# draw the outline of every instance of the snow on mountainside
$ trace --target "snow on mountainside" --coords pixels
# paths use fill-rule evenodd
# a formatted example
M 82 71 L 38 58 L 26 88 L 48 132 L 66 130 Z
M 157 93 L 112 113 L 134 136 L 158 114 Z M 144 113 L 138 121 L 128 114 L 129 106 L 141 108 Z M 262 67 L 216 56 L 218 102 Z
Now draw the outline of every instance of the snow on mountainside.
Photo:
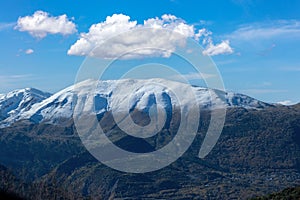
M 7 121 L 11 120 L 16 117 L 21 113 L 25 112 L 31 109 L 32 105 L 38 103 L 52 95 L 50 93 L 46 93 L 36 89 L 28 88 L 24 88 L 26 89 L 15 90 L 6 94 L 1 94 L 0 97 L 0 120 L 4 120 L 6 119 Z
M 67 88 L 49 97 L 49 94 L 33 89 L 27 89 L 16 91 L 0 96 L 0 104 L 2 119 L 0 122 L 0 127 L 6 126 L 16 121 L 24 119 L 29 119 L 37 123 L 43 121 L 47 121 L 53 123 L 57 123 L 60 119 L 72 117 L 74 105 L 81 106 L 86 113 L 93 113 L 100 114 L 112 110 L 122 112 L 127 112 L 135 109 L 149 111 L 150 107 L 156 104 L 161 106 L 167 111 L 178 105 L 176 97 L 169 88 L 174 88 L 182 93 L 184 97 L 180 104 L 196 104 L 192 97 L 185 95 L 185 88 L 190 86 L 183 83 L 162 79 L 149 79 L 145 80 L 135 79 L 124 79 L 120 80 L 107 80 L 103 81 L 93 80 L 87 80 Z M 252 98 L 245 95 L 215 90 L 199 87 L 192 87 L 196 100 L 202 109 L 214 109 L 220 107 L 242 107 L 250 109 L 258 109 L 270 106 L 271 105 Z M 135 91 L 131 90 L 134 85 Z

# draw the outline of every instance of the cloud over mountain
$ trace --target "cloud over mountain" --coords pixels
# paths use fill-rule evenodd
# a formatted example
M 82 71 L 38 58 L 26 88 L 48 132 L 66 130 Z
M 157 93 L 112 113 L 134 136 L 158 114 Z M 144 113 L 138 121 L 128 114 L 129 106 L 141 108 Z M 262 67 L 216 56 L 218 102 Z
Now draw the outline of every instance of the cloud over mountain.
M 203 40 L 211 42 L 205 43 L 208 48 L 212 48 L 213 43 L 212 42 L 211 33 L 205 29 L 197 29 L 192 25 L 187 24 L 185 21 L 173 15 L 164 14 L 159 19 L 158 17 L 147 19 L 141 24 L 136 21 L 131 21 L 129 16 L 121 14 L 116 14 L 107 17 L 105 21 L 92 25 L 87 33 L 81 33 L 79 39 L 72 45 L 68 51 L 68 55 L 86 56 L 90 56 L 108 59 L 113 59 L 122 55 L 126 59 L 150 57 L 170 57 L 177 47 L 181 47 L 185 45 L 188 38 L 192 38 L 198 41 Z M 225 42 L 215 45 L 213 51 L 210 50 L 205 54 L 210 55 L 217 55 L 221 54 L 232 53 L 233 51 L 228 42 Z

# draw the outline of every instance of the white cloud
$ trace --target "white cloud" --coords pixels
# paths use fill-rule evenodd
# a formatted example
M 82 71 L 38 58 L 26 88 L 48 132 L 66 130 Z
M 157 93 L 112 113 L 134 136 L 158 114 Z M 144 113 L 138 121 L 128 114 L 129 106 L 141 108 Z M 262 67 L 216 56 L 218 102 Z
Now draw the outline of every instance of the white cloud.
M 25 49 L 25 54 L 30 54 L 34 53 L 34 50 L 32 49 L 27 49 L 26 51 Z
M 196 33 L 194 38 L 195 38 L 198 42 L 200 38 L 203 38 L 203 42 L 201 43 L 205 44 L 207 41 L 208 40 L 212 40 L 211 38 L 212 32 L 211 32 L 204 28 L 203 28 L 199 30 L 198 29 L 198 33 Z
M 229 38 L 236 40 L 245 40 L 264 39 L 270 39 L 276 37 L 283 37 L 296 39 L 294 38 L 300 38 L 300 21 L 294 20 L 278 20 L 276 21 L 271 21 L 260 23 L 256 23 L 244 25 L 227 36 Z
M 23 31 L 27 32 L 34 37 L 41 38 L 43 38 L 47 36 L 47 34 L 57 34 L 68 35 L 77 32 L 76 27 L 74 23 L 68 19 L 66 15 L 55 16 L 51 16 L 49 13 L 41 11 L 37 11 L 31 16 L 19 17 L 15 29 L 18 29 L 19 31 Z
M 210 41 L 208 45 L 204 51 L 203 52 L 204 55 L 215 56 L 213 55 L 226 54 L 232 54 L 234 52 L 231 46 L 230 47 L 230 43 L 229 40 L 225 40 L 220 43 L 216 45 L 215 45 Z
M 285 101 L 276 102 L 279 104 L 284 105 L 288 106 L 286 105 L 291 105 L 296 104 L 289 100 L 283 100 Z
M 72 45 L 68 51 L 68 55 L 91 56 L 107 59 L 112 59 L 120 55 L 126 54 L 122 59 L 129 59 L 149 57 L 169 57 L 175 51 L 178 46 L 185 46 L 187 38 L 193 38 L 199 41 L 201 37 L 204 41 L 205 37 L 210 37 L 211 33 L 204 29 L 197 30 L 193 25 L 190 25 L 181 19 L 173 15 L 164 15 L 160 18 L 157 17 L 144 20 L 143 24 L 138 24 L 137 21 L 130 21 L 130 17 L 122 14 L 115 14 L 111 16 L 108 16 L 105 21 L 91 26 L 88 33 L 81 33 L 79 39 Z M 223 53 L 222 50 L 213 54 Z M 119 34 L 123 34 L 118 37 L 113 37 Z
M 19 49 L 17 54 L 15 55 L 18 57 L 25 54 L 29 55 L 34 53 L 34 50 L 30 48 L 29 48 L 25 50 L 23 49 Z

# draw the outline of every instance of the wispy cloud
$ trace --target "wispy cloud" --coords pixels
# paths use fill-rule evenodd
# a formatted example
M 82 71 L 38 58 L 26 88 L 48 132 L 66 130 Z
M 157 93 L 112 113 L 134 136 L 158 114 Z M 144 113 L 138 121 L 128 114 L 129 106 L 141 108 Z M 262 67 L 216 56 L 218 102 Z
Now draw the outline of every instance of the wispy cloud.
M 251 88 L 256 88 L 262 90 L 260 89 L 264 89 L 265 90 L 270 88 L 267 88 L 273 85 L 272 82 L 266 81 L 264 81 L 262 82 L 249 85 L 249 89 L 251 86 Z M 253 89 L 255 90 L 257 89 Z
M 251 94 L 261 94 L 276 93 L 281 93 L 288 92 L 287 90 L 283 90 L 271 89 L 262 89 L 252 88 L 254 89 L 249 89 L 241 90 L 242 93 Z
M 271 46 L 259 52 L 258 55 L 262 56 L 266 56 L 271 53 L 271 52 L 276 46 L 276 44 L 272 44 Z
M 268 21 L 260 23 L 255 23 L 243 25 L 239 28 L 230 34 L 227 35 L 228 38 L 235 40 L 244 40 L 265 39 L 270 39 L 275 37 L 296 38 L 300 38 L 300 21 L 298 20 L 279 20 L 275 21 Z
M 205 80 L 207 79 L 216 77 L 216 75 L 214 74 L 198 73 L 190 73 L 186 74 L 182 74 L 174 75 L 167 78 L 174 81 L 183 82 L 190 81 Z
M 300 72 L 300 66 L 298 67 L 281 67 L 280 70 L 285 71 L 298 72 Z
M 262 86 L 271 86 L 272 84 L 273 83 L 269 82 L 266 81 L 262 83 Z
M 16 23 L 12 22 L 13 23 L 6 23 L 0 22 L 0 31 L 12 28 L 14 27 Z
M 22 80 L 26 79 L 26 80 L 30 79 L 34 77 L 32 74 L 16 74 L 12 75 L 0 75 L 0 80 L 3 82 L 9 82 L 16 81 L 18 79 L 22 79 Z
M 36 80 L 39 78 L 37 77 L 32 74 L 14 74 L 12 75 L 0 75 L 0 92 L 5 92 L 9 91 L 18 87 L 24 87 L 24 84 L 26 84 L 31 81 Z
M 213 62 L 217 63 L 215 64 L 219 66 L 230 65 L 237 62 L 237 59 L 225 59 L 223 60 L 216 60 Z
M 199 20 L 199 21 L 193 24 L 193 25 L 198 26 L 209 26 L 213 24 L 213 21 L 207 20 Z

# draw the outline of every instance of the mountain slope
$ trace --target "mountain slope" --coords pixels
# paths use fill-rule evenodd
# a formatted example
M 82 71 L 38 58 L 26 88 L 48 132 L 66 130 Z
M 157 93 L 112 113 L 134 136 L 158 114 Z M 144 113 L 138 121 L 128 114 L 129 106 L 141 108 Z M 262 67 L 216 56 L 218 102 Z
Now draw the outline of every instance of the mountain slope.
M 272 106 L 271 105 L 252 98 L 245 95 L 215 90 L 199 87 L 193 87 L 189 90 L 190 86 L 186 84 L 162 79 L 149 79 L 145 80 L 131 79 L 123 79 L 121 80 L 109 80 L 105 81 L 91 80 L 84 81 L 60 91 L 45 100 L 45 93 L 40 93 L 34 96 L 39 98 L 27 99 L 23 100 L 22 95 L 14 95 L 20 98 L 9 101 L 14 103 L 10 108 L 9 112 L 6 110 L 2 111 L 5 113 L 16 113 L 2 118 L 3 120 L 0 124 L 0 126 L 8 125 L 19 120 L 29 119 L 34 122 L 38 123 L 43 121 L 47 121 L 53 123 L 57 123 L 64 119 L 68 119 L 72 118 L 74 106 L 82 107 L 85 112 L 98 114 L 100 115 L 108 111 L 123 112 L 127 113 L 136 110 L 147 112 L 153 107 L 157 105 L 169 112 L 174 108 L 189 105 L 193 105 L 198 103 L 201 109 L 214 109 L 222 107 L 242 107 L 252 109 L 258 109 Z M 29 101 L 31 104 L 24 104 Z
M 228 109 L 225 126 L 218 142 L 211 152 L 203 159 L 198 158 L 198 153 L 210 121 L 209 111 L 205 110 L 201 116 L 200 126 L 195 140 L 188 151 L 179 159 L 168 167 L 151 173 L 139 174 L 122 173 L 112 169 L 100 163 L 87 152 L 81 142 L 72 123 L 60 125 L 42 123 L 34 124 L 27 121 L 19 121 L 12 126 L 0 129 L 0 164 L 14 172 L 18 178 L 33 181 L 37 184 L 34 188 L 26 191 L 28 199 L 106 199 L 114 192 L 117 199 L 247 199 L 272 193 L 288 187 L 300 186 L 300 108 L 296 106 L 277 106 L 259 110 L 236 107 Z M 105 114 L 100 122 L 104 129 L 108 129 L 108 136 L 114 144 L 123 149 L 127 149 L 134 152 L 138 146 L 135 140 L 131 140 L 117 127 L 111 126 L 109 114 Z M 146 152 L 160 148 L 172 139 L 172 130 L 176 129 L 176 123 L 172 123 L 169 127 L 158 133 L 157 137 L 142 139 L 147 146 Z M 20 195 L 20 188 L 13 191 Z M 33 196 L 37 194 L 41 196 Z
M 283 190 L 283 191 L 275 193 L 262 197 L 258 197 L 252 200 L 281 200 L 285 199 L 292 200 L 299 200 L 300 198 L 300 186 L 293 188 L 288 188 Z

